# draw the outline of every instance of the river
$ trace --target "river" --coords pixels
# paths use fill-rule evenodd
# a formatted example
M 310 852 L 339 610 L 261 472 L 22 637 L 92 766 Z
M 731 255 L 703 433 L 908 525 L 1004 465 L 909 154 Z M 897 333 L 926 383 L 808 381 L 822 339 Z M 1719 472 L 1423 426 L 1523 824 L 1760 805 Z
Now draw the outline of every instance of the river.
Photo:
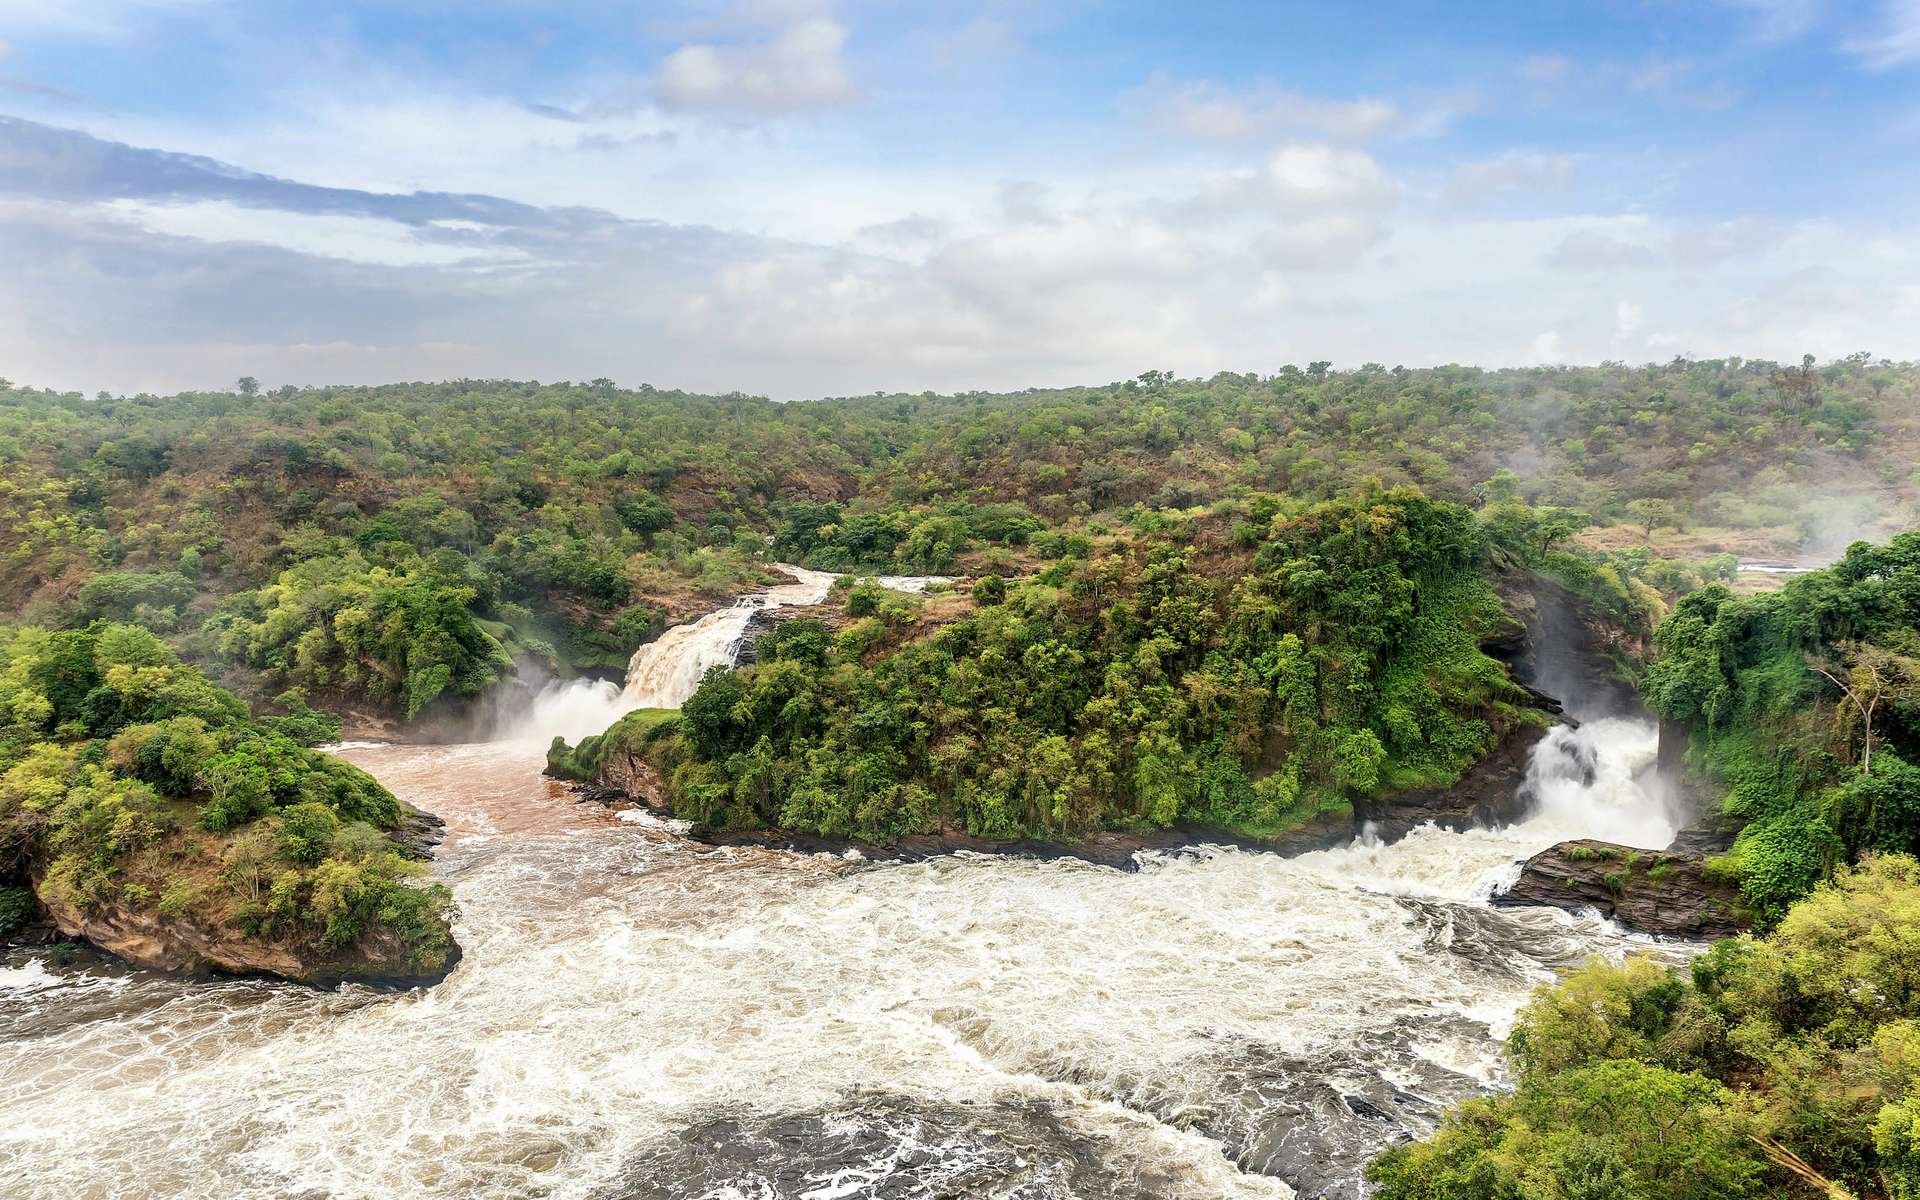
M 0 1176 L 8 1196 L 46 1200 L 179 1197 L 830 1200 L 851 1197 L 1357 1197 L 1360 1164 L 1386 1141 L 1426 1130 L 1445 1103 L 1499 1083 L 1498 1039 L 1529 991 L 1559 968 L 1642 944 L 1597 919 L 1486 903 L 1519 858 L 1565 837 L 1589 834 L 1655 846 L 1672 833 L 1659 795 L 1643 785 L 1656 749 L 1650 724 L 1619 718 L 1556 731 L 1535 753 L 1536 815 L 1504 831 L 1419 831 L 1391 847 L 1369 843 L 1293 858 L 1209 848 L 1146 855 L 1132 874 L 1075 862 L 960 855 L 907 864 L 698 845 L 656 820 L 584 804 L 540 774 L 545 735 L 600 719 L 575 693 L 508 741 L 444 747 L 353 745 L 337 751 L 449 825 L 434 871 L 454 887 L 465 959 L 437 988 L 395 995 L 349 986 L 331 994 L 260 981 L 192 982 L 99 964 L 60 967 L 20 954 L 0 966 Z

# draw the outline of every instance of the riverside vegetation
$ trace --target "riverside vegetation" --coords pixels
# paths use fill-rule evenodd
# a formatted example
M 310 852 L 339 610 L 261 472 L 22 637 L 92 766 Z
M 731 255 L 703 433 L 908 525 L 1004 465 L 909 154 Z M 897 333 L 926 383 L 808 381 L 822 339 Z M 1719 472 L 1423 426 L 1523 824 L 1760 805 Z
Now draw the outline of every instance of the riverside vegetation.
M 453 947 L 448 925 L 449 893 L 444 885 L 409 886 L 418 868 L 387 835 L 404 817 L 397 800 L 362 770 L 305 747 L 338 735 L 338 722 L 315 712 L 254 720 L 240 699 L 210 682 L 149 630 L 102 622 L 74 631 L 0 630 L 0 711 L 9 721 L 0 743 L 0 853 L 28 864 L 41 903 L 79 924 L 87 914 L 145 914 L 194 926 L 198 947 L 249 938 L 287 949 L 312 966 L 312 976 L 431 976 L 445 966 Z M 12 888 L 0 893 L 0 916 L 20 922 L 30 912 L 29 898 Z M 220 963 L 218 949 L 201 956 Z
M 1740 1200 L 1787 1196 L 1903 1200 L 1920 1194 L 1920 988 L 1915 987 L 1915 945 L 1920 943 L 1920 863 L 1905 855 L 1883 855 L 1842 871 L 1794 905 L 1770 934 L 1723 940 L 1680 973 L 1642 956 L 1617 966 L 1596 961 L 1536 995 L 1513 1027 L 1507 1048 L 1518 1079 L 1512 1093 L 1459 1104 L 1430 1140 L 1388 1149 L 1368 1169 L 1381 1200 Z
M 1911 509 L 1920 369 L 1856 356 L 1825 365 L 1728 360 L 1513 371 L 1310 367 L 1188 381 L 1157 372 L 1107 386 L 1004 394 L 868 396 L 794 404 L 590 384 L 454 383 L 86 398 L 0 383 L 0 583 L 9 680 L 0 750 L 7 843 L 0 920 L 21 920 L 41 902 L 168 923 L 205 922 L 327 962 L 366 952 L 430 976 L 452 952 L 444 889 L 415 887 L 387 832 L 403 818 L 384 790 L 305 746 L 337 730 L 323 711 L 449 729 L 505 689 L 551 677 L 613 671 L 662 627 L 763 585 L 777 559 L 836 571 L 969 574 L 965 592 L 903 599 L 861 585 L 840 593 L 838 627 L 795 620 L 762 639 L 759 666 L 712 676 L 677 718 L 644 713 L 555 758 L 556 772 L 590 776 L 612 747 L 640 750 L 663 770 L 680 811 L 711 823 L 883 838 L 947 824 L 989 837 L 1066 836 L 1194 821 L 1268 836 L 1397 789 L 1448 782 L 1515 726 L 1542 718 L 1478 643 L 1504 620 L 1492 584 L 1507 569 L 1547 571 L 1622 629 L 1650 636 L 1675 599 L 1731 574 L 1733 548 L 1780 553 Z M 1859 850 L 1904 848 L 1903 701 L 1875 706 L 1874 730 L 1786 789 L 1752 783 L 1765 756 L 1846 724 L 1844 687 L 1902 678 L 1891 608 L 1877 631 L 1836 618 L 1800 646 L 1833 669 L 1785 689 L 1757 683 L 1723 654 L 1729 700 L 1655 670 L 1654 703 L 1699 727 L 1701 766 L 1727 777 L 1752 828 L 1726 862 L 1764 923 Z M 1705 590 L 1662 629 L 1661 654 L 1690 662 L 1684 630 L 1813 594 L 1799 583 L 1774 601 Z M 192 709 L 137 690 L 156 673 L 199 689 Z M 1793 857 L 1794 821 L 1833 828 L 1814 857 Z M 1745 697 L 1779 720 L 1744 734 Z

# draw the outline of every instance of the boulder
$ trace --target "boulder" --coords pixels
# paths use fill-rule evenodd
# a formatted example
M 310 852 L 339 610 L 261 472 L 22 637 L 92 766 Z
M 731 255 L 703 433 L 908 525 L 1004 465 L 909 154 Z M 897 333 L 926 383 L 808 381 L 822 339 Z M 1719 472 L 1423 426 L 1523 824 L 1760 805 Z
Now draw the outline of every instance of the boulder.
M 1695 939 L 1714 939 L 1736 935 L 1751 924 L 1739 902 L 1737 885 L 1711 877 L 1706 870 L 1707 855 L 1691 850 L 1648 851 L 1590 839 L 1559 843 L 1528 860 L 1516 881 L 1493 899 L 1496 904 L 1553 906 L 1572 911 L 1595 910 L 1627 927 L 1654 934 Z

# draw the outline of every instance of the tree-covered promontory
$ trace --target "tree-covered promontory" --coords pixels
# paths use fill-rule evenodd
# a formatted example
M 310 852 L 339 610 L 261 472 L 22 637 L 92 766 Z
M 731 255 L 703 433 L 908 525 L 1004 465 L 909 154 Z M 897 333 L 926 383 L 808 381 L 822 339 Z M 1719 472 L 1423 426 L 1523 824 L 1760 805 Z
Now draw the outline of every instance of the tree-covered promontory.
M 1187 822 L 1268 836 L 1391 790 L 1450 784 L 1508 729 L 1546 719 L 1479 644 L 1506 620 L 1490 580 L 1487 538 L 1472 512 L 1402 487 L 1309 506 L 1258 496 L 1241 509 L 1142 528 L 1077 547 L 1016 587 L 965 598 L 934 628 L 906 600 L 854 619 L 836 634 L 817 621 L 785 622 L 763 639 L 756 666 L 711 672 L 674 722 L 649 726 L 643 738 L 679 815 L 723 827 L 780 829 L 883 841 L 905 834 L 956 831 L 991 839 L 1076 837 L 1096 828 L 1150 829 Z
M 449 928 L 450 893 L 443 884 L 414 885 L 421 868 L 411 851 L 388 836 L 406 823 L 400 802 L 363 770 L 307 747 L 338 735 L 338 721 L 304 709 L 297 716 L 254 720 L 240 699 L 211 683 L 148 629 L 104 622 L 68 632 L 29 627 L 0 630 L 0 883 L 1 935 L 43 905 L 67 934 L 87 937 L 151 966 L 261 970 L 304 979 L 438 977 L 456 951 Z

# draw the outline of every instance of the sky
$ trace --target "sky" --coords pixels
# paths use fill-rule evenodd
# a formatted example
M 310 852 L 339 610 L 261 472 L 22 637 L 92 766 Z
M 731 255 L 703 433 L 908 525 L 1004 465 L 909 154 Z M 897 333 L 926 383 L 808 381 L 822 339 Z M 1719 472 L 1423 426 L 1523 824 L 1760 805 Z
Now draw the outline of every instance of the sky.
M 1142 373 L 1271 372 L 1290 362 L 1518 365 L 1705 357 L 1920 356 L 1920 0 L 1621 0 L 1338 4 L 953 0 L 547 0 L 0 0 L 0 376 L 35 386 L 125 392 L 221 387 L 246 374 L 269 386 L 477 377 L 592 380 L 793 398 L 1101 383 Z

